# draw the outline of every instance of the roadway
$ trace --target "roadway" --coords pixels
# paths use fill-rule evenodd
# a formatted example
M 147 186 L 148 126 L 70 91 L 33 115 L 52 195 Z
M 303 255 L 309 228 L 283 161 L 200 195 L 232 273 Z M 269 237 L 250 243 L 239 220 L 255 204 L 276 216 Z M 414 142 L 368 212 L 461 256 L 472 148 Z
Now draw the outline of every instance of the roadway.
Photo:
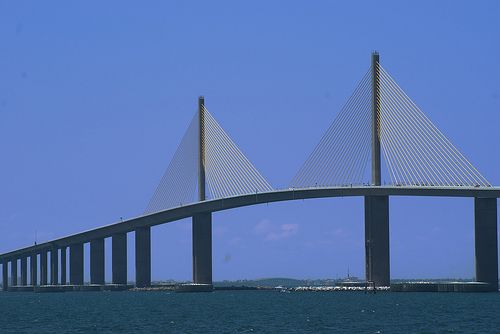
M 149 227 L 167 223 L 190 217 L 197 213 L 212 212 L 259 204 L 283 201 L 332 197 L 363 196 L 422 196 L 500 198 L 500 187 L 481 187 L 477 188 L 461 186 L 451 187 L 425 186 L 364 186 L 362 187 L 343 187 L 321 188 L 290 189 L 241 195 L 198 202 L 134 218 L 86 231 L 0 254 L 0 262 L 34 251 L 51 250 L 54 246 L 58 248 L 67 247 L 73 244 L 86 243 L 95 238 L 105 238 L 110 237 L 114 234 L 131 232 L 141 227 Z

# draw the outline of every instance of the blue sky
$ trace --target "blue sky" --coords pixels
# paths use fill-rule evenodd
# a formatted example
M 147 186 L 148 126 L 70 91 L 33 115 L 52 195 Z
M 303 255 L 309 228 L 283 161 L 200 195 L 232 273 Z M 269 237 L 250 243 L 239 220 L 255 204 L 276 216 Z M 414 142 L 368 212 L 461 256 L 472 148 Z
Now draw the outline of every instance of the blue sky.
M 33 244 L 36 230 L 40 242 L 142 215 L 197 108 L 197 97 L 204 94 L 206 108 L 273 188 L 286 187 L 356 87 L 369 66 L 371 52 L 378 49 L 382 66 L 425 114 L 493 186 L 499 186 L 500 65 L 497 58 L 500 52 L 500 4 L 495 1 L 347 1 L 218 1 L 209 3 L 200 1 L 108 1 L 68 2 L 4 1 L 0 3 L 0 196 L 0 253 Z M 352 275 L 364 277 L 364 223 L 362 198 L 337 198 L 269 204 L 213 213 L 213 275 L 215 280 L 280 276 L 300 278 L 333 278 L 346 276 L 348 266 Z M 433 277 L 473 277 L 474 271 L 473 199 L 390 197 L 391 277 L 396 278 Z M 190 219 L 152 228 L 152 279 L 192 279 Z M 129 280 L 134 278 L 133 234 L 129 234 Z M 105 278 L 112 278 L 108 261 Z

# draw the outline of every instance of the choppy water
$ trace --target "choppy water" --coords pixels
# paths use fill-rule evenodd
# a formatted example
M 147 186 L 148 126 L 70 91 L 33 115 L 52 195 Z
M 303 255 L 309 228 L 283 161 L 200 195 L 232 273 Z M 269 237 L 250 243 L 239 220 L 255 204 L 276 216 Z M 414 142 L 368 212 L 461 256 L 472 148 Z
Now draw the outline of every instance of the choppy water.
M 275 291 L 217 291 L 213 293 L 135 292 L 71 292 L 50 294 L 20 293 L 0 293 L 0 333 L 80 333 L 84 332 L 107 333 L 222 333 L 245 332 L 270 333 L 464 333 L 500 333 L 500 293 L 402 293 L 380 292 L 374 295 L 360 292 L 305 292 L 283 293 Z

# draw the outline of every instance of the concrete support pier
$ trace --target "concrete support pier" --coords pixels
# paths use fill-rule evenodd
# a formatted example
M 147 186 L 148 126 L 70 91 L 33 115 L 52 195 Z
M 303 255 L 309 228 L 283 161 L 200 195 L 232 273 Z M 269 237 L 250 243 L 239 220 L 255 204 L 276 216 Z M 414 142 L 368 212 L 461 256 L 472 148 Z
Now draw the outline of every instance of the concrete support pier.
M 389 248 L 389 196 L 365 196 L 365 260 L 366 266 L 365 271 L 366 277 L 366 281 L 373 281 L 375 286 L 390 286 L 390 271 Z
M 58 250 L 59 249 L 54 246 L 51 250 L 50 252 L 51 256 L 51 275 L 50 284 L 53 285 L 58 285 L 59 281 L 58 277 L 59 269 L 58 263 L 59 261 Z
M 196 284 L 212 284 L 212 216 L 210 212 L 206 213 L 198 213 L 193 216 L 192 227 L 193 236 L 192 234 L 193 250 L 193 282 Z
M 20 284 L 23 286 L 26 286 L 28 281 L 28 272 L 27 259 L 27 255 L 22 255 L 21 258 L 21 280 Z
M 2 291 L 7 291 L 8 289 L 8 261 L 6 260 L 4 260 L 2 264 Z
M 74 244 L 70 246 L 70 285 L 83 285 L 84 281 L 84 247 L 82 242 L 78 244 Z
M 47 285 L 48 283 L 48 266 L 47 255 L 48 255 L 46 250 L 42 250 L 40 254 L 40 285 Z
M 17 286 L 18 270 L 18 263 L 17 258 L 13 258 L 11 262 L 11 286 Z
M 105 261 L 104 246 L 105 248 L 104 238 L 97 238 L 90 241 L 90 278 L 91 284 L 105 284 Z
M 140 227 L 135 230 L 136 265 L 136 287 L 149 287 L 151 284 L 151 227 Z
M 475 251 L 476 273 L 476 281 L 479 282 L 489 283 L 491 286 L 491 291 L 498 291 L 498 251 L 497 218 L 497 198 L 474 198 L 474 216 L 475 238 Z
M 30 257 L 30 285 L 35 286 L 39 285 L 38 284 L 38 254 L 35 252 L 33 252 Z
M 67 281 L 67 247 L 63 247 L 62 249 L 61 247 L 61 254 L 60 258 L 61 258 L 60 262 L 61 266 L 61 275 L 60 279 L 61 285 L 66 285 Z
M 113 284 L 127 284 L 127 233 L 119 233 L 112 236 L 112 280 Z

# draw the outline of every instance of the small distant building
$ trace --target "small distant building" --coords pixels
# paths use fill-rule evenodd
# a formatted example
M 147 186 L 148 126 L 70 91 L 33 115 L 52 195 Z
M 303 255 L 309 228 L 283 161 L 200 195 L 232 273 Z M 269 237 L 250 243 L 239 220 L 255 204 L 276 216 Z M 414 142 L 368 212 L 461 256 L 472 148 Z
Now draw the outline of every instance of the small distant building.
M 335 286 L 350 287 L 363 287 L 365 286 L 365 282 L 363 281 L 359 281 L 359 278 L 356 276 L 350 276 L 349 272 L 349 268 L 347 277 L 343 278 L 340 282 L 336 282 Z

